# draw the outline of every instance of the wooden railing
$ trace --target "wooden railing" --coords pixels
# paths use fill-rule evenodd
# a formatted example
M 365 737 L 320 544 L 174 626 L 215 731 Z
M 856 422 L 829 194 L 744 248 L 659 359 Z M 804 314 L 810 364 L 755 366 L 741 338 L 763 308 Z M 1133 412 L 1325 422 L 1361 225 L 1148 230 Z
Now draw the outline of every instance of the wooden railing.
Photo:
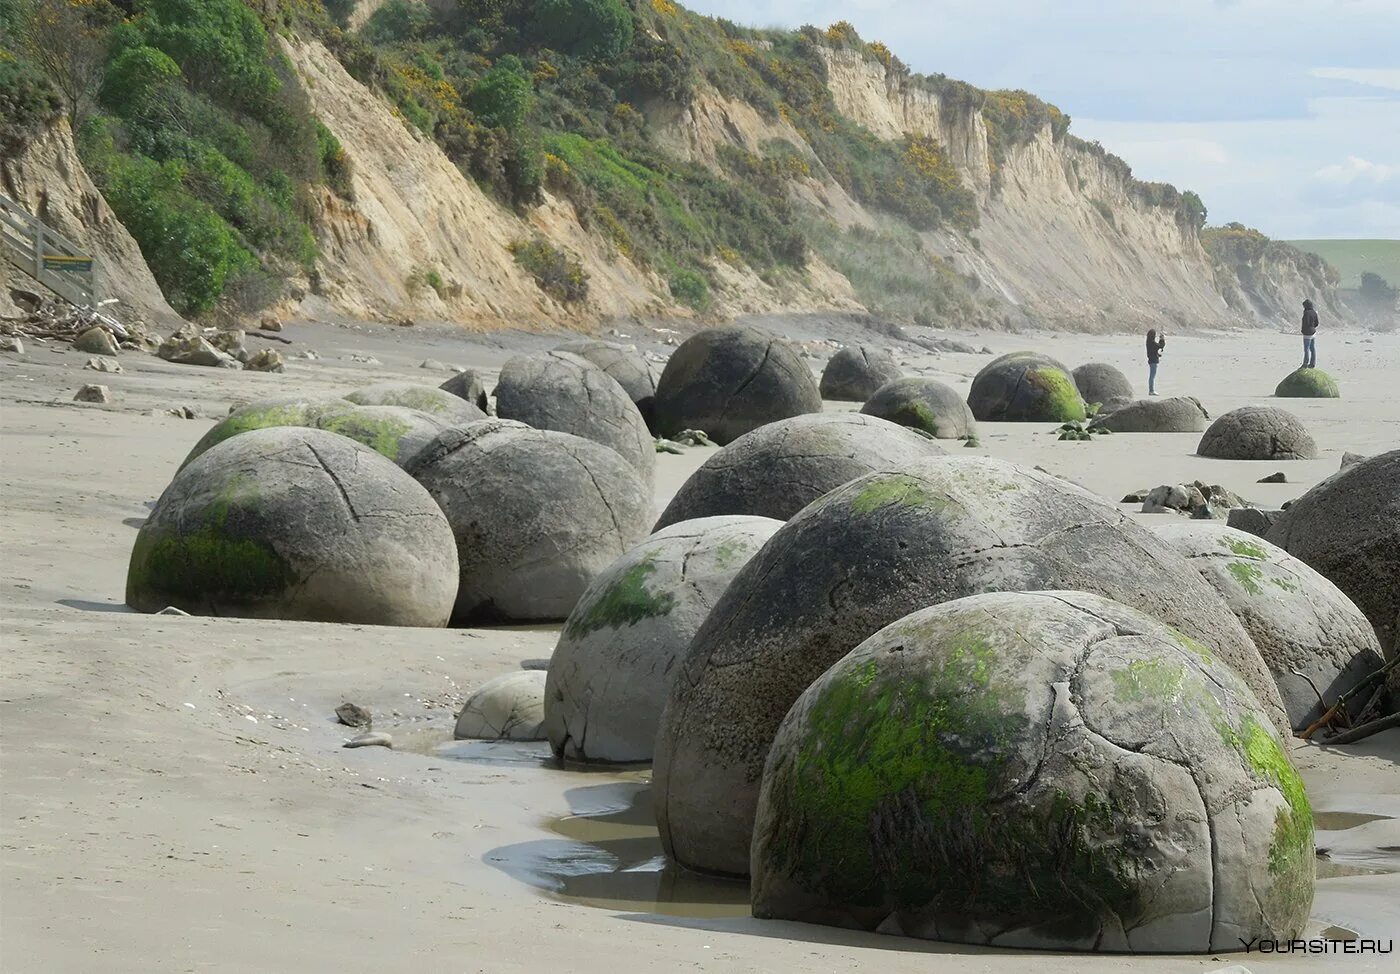
M 5 194 L 0 193 L 0 254 L 27 274 L 65 300 L 78 307 L 93 307 L 97 303 L 94 291 L 94 259 L 81 248 L 44 224 Z

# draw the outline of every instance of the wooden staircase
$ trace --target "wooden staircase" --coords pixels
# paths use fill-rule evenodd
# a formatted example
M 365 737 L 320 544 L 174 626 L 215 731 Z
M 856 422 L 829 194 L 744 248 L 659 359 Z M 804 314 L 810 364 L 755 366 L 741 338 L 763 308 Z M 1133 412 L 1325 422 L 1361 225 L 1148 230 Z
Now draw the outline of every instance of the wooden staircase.
M 95 307 L 97 303 L 94 287 L 94 260 L 92 256 L 35 217 L 6 195 L 0 192 L 0 255 L 55 294 L 77 307 Z

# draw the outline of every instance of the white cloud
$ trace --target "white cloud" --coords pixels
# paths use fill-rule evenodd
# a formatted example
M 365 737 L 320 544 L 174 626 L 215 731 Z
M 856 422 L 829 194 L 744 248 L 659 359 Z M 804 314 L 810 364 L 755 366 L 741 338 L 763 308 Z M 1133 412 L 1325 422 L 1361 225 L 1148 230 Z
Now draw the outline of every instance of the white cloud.
M 1318 78 L 1348 81 L 1370 87 L 1400 91 L 1400 69 L 1378 68 L 1328 68 L 1316 68 L 1309 72 L 1311 76 Z
M 1307 184 L 1306 197 L 1320 206 L 1343 207 L 1367 201 L 1400 203 L 1400 167 L 1377 163 L 1351 155 L 1345 162 L 1328 165 L 1317 170 Z M 1400 233 L 1400 225 L 1395 230 Z

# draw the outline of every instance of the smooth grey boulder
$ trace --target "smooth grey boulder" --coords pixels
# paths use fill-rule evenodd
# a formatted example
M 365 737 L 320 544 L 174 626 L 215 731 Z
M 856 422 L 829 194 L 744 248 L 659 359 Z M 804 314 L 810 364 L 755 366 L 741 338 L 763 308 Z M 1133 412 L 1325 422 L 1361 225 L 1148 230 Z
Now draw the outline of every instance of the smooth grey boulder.
M 485 412 L 463 399 L 435 387 L 408 383 L 378 383 L 358 389 L 343 396 L 346 400 L 361 405 L 378 405 L 399 406 L 418 410 L 435 416 L 449 423 L 468 423 L 487 418 Z
M 654 477 L 655 444 L 640 413 L 622 386 L 594 363 L 570 352 L 556 350 L 514 357 L 505 363 L 495 390 L 496 410 L 498 417 L 518 421 L 538 429 L 556 431 L 582 437 L 611 448 L 633 465 L 645 482 L 650 483 Z
M 943 450 L 926 437 L 883 420 L 854 413 L 825 413 L 800 416 L 768 424 L 739 438 L 710 457 L 679 489 L 657 523 L 658 528 L 692 519 L 727 514 L 744 514 L 786 520 L 827 492 L 863 474 L 893 467 L 914 458 L 941 455 Z
M 590 339 L 578 339 L 558 346 L 558 350 L 576 354 L 600 368 L 621 385 L 635 405 L 650 429 L 654 422 L 654 401 L 657 377 L 650 361 L 638 351 L 600 340 Z
M 488 681 L 468 697 L 458 715 L 453 737 L 458 740 L 469 739 L 528 741 L 539 741 L 545 738 L 543 727 L 544 713 L 545 671 L 525 670 L 496 677 Z
M 1135 433 L 1203 432 L 1206 428 L 1207 413 L 1195 397 L 1169 397 L 1156 399 L 1141 399 L 1119 405 L 1108 411 L 1101 410 L 1090 423 L 1091 428 L 1102 428 L 1118 433 Z
M 133 608 L 150 613 L 172 605 L 193 614 L 389 625 L 436 627 L 446 624 L 456 591 L 457 559 L 448 522 L 426 491 L 393 463 L 363 445 L 329 431 L 292 427 L 253 429 L 212 447 L 178 472 L 139 531 L 130 561 L 125 598 Z
M 746 872 L 759 775 L 776 727 L 800 692 L 831 665 L 882 626 L 923 607 L 987 591 L 1082 590 L 1117 599 L 1182 630 L 1240 672 L 1280 731 L 1288 729 L 1276 687 L 1256 648 L 1221 598 L 1186 561 L 1157 536 L 1097 496 L 1064 480 L 998 460 L 962 455 L 925 459 L 856 479 L 810 504 L 784 526 L 736 577 L 693 640 L 671 695 L 655 747 L 654 788 L 659 831 L 667 853 L 687 868 L 736 875 Z
M 1119 369 L 1106 363 L 1092 362 L 1081 365 L 1073 370 L 1072 377 L 1081 396 L 1086 403 L 1096 403 L 1103 404 L 1116 399 L 1134 399 L 1134 391 L 1131 383 Z
M 457 543 L 461 578 L 452 617 L 454 625 L 482 621 L 544 621 L 565 619 L 594 577 L 646 535 L 652 519 L 651 494 L 634 469 L 617 452 L 592 441 L 559 432 L 537 430 L 509 420 L 493 419 L 445 430 L 405 468 L 429 491 L 446 515 Z
M 1400 651 L 1400 450 L 1393 450 L 1350 465 L 1313 487 L 1285 510 L 1264 537 L 1328 578 L 1358 606 L 1372 624 L 1388 660 Z
M 784 340 L 747 326 L 733 325 L 700 331 L 680 345 L 670 357 L 658 381 L 654 405 L 656 431 L 667 438 L 687 429 L 700 429 L 722 446 L 765 424 L 803 414 L 821 412 L 822 404 L 818 386 L 809 369 Z
M 819 389 L 823 400 L 864 402 L 882 386 L 903 376 L 902 370 L 888 351 L 874 346 L 859 345 L 840 349 L 829 360 L 822 373 Z
M 1317 456 L 1317 447 L 1298 418 L 1281 408 L 1270 406 L 1245 406 L 1223 414 L 1212 423 L 1201 439 L 1197 452 L 1200 456 L 1222 459 L 1247 460 L 1293 460 L 1312 459 Z
M 969 406 L 955 389 L 937 380 L 919 377 L 908 377 L 892 381 L 879 388 L 866 402 L 861 412 L 944 439 L 964 438 L 976 435 L 976 421 Z
M 778 727 L 764 770 L 752 854 L 753 915 L 987 946 L 1126 953 L 1227 951 L 1258 938 L 1285 940 L 1299 936 L 1309 917 L 1315 883 L 1313 818 L 1302 780 L 1253 694 L 1224 662 L 1154 618 L 1108 599 L 1079 592 L 985 593 L 913 612 L 872 635 L 808 686 Z
M 480 374 L 473 370 L 468 369 L 456 373 L 440 384 L 438 388 L 467 402 L 478 409 L 485 416 L 488 412 L 488 395 L 485 384 Z
M 1262 538 L 1266 536 L 1268 530 L 1276 521 L 1283 511 L 1257 508 L 1246 507 L 1228 510 L 1227 515 L 1227 526 L 1234 529 Z
M 1384 663 L 1381 650 L 1370 621 L 1336 585 L 1300 560 L 1259 537 L 1206 521 L 1178 521 L 1152 525 L 1154 529 L 1185 557 L 1219 593 L 1246 629 L 1275 679 L 1292 727 L 1302 730 L 1323 714 L 1317 691 L 1330 703 Z
M 1086 406 L 1068 370 L 1056 360 L 1034 352 L 1020 351 L 1000 356 L 989 363 L 974 378 L 967 401 L 976 420 L 1002 422 L 1058 422 L 1081 421 L 1086 418 Z
M 679 662 L 698 628 L 734 576 L 783 523 L 766 517 L 720 516 L 682 522 L 653 534 L 621 557 L 596 577 L 567 619 L 549 666 L 544 708 L 545 728 L 555 754 L 568 761 L 650 762 L 661 713 Z

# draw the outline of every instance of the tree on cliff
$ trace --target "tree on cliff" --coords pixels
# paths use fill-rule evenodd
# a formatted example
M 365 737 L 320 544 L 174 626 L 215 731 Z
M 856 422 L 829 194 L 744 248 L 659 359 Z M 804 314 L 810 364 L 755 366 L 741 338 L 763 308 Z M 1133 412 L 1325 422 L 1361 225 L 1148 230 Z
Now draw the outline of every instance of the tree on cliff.
M 633 14 L 621 0 L 540 0 L 535 5 L 531 34 L 545 45 L 565 53 L 599 60 L 616 59 L 631 46 L 634 33 Z

